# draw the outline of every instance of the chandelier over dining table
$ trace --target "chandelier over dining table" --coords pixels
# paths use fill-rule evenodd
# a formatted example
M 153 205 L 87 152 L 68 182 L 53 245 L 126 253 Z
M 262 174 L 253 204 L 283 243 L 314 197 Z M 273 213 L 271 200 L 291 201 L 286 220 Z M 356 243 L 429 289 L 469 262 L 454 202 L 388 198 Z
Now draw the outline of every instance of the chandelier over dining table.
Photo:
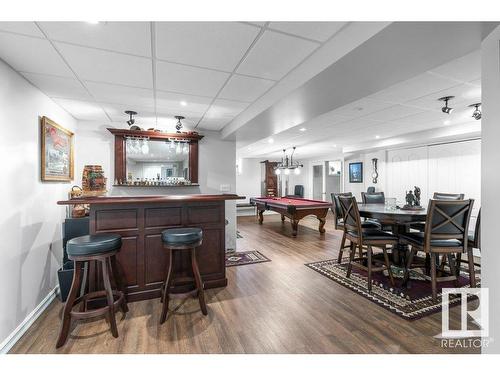
M 294 146 L 290 155 L 287 155 L 286 150 L 287 149 L 283 149 L 283 155 L 281 160 L 275 168 L 275 174 L 278 175 L 282 174 L 289 175 L 292 171 L 297 175 L 301 174 L 300 169 L 304 165 L 299 162 L 294 160 L 293 157 L 296 147 Z

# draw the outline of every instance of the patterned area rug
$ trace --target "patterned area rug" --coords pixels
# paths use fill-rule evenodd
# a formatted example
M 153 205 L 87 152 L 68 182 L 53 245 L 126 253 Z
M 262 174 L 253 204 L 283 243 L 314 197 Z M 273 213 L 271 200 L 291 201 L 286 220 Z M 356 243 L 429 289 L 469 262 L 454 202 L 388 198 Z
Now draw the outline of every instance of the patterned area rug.
M 256 263 L 267 262 L 272 261 L 263 255 L 258 251 L 247 251 L 245 252 L 238 252 L 226 254 L 226 267 L 236 266 Z
M 448 282 L 438 283 L 438 298 L 437 303 L 433 303 L 430 281 L 423 280 L 415 274 L 411 274 L 407 289 L 401 287 L 402 281 L 401 275 L 395 274 L 395 288 L 391 286 L 388 278 L 381 272 L 374 272 L 372 278 L 372 291 L 368 293 L 367 284 L 367 273 L 363 270 L 353 267 L 350 279 L 346 277 L 347 266 L 348 262 L 344 261 L 339 265 L 336 259 L 305 264 L 306 266 L 359 294 L 378 305 L 407 320 L 414 320 L 441 311 L 441 292 L 442 288 L 451 288 L 455 287 L 453 282 Z M 468 273 L 462 271 L 459 280 L 459 286 L 469 286 L 469 282 Z M 449 295 L 449 307 L 459 304 L 461 297 Z M 480 274 L 476 273 L 477 285 L 479 288 L 480 280 Z

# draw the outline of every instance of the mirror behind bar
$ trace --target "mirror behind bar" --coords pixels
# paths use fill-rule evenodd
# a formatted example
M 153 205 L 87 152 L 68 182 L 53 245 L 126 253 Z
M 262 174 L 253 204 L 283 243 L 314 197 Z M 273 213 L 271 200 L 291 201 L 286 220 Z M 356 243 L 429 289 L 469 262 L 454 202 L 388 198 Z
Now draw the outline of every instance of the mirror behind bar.
M 198 185 L 198 141 L 204 137 L 195 132 L 187 133 L 167 133 L 152 131 L 140 131 L 124 129 L 107 128 L 115 137 L 115 185 L 126 186 L 185 186 Z

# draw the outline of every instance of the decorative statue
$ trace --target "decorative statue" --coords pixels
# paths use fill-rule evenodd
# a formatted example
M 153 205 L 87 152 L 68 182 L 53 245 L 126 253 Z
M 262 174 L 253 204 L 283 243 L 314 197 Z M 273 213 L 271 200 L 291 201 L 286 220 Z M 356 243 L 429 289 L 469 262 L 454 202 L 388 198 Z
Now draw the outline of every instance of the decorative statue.
M 409 190 L 406 194 L 406 199 L 405 197 L 406 203 L 406 207 L 411 207 L 415 206 L 415 195 L 414 195 L 412 190 Z
M 415 206 L 416 206 L 420 207 L 421 199 L 421 189 L 419 187 L 415 186 L 414 187 L 415 202 Z

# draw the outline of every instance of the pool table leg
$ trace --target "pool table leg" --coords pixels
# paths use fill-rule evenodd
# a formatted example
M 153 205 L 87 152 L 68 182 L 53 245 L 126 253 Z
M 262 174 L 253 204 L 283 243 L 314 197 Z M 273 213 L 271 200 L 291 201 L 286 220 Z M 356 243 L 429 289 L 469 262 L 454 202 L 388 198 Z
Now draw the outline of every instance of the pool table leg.
M 292 236 L 295 237 L 297 236 L 298 228 L 298 224 L 299 220 L 291 219 L 292 232 Z
M 259 224 L 262 224 L 263 222 L 263 214 L 265 210 L 260 210 L 259 208 L 258 212 L 259 218 Z
M 325 233 L 325 231 L 324 227 L 326 222 L 326 218 L 325 217 L 321 217 L 317 216 L 317 218 L 319 221 L 319 227 L 318 229 L 320 233 Z

